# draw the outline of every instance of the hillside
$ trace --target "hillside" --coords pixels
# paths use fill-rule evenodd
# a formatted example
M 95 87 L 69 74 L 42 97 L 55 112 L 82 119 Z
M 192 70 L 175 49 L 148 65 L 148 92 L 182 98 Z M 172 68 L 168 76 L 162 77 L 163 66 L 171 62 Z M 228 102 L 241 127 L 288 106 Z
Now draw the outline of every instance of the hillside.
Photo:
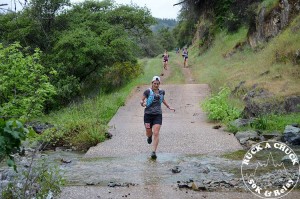
M 248 116 L 256 116 L 263 113 L 277 113 L 300 112 L 300 43 L 300 17 L 299 12 L 285 13 L 284 7 L 279 14 L 275 15 L 271 13 L 277 13 L 280 5 L 275 3 L 263 17 L 261 22 L 255 21 L 255 30 L 249 25 L 242 25 L 235 31 L 229 31 L 225 29 L 217 31 L 212 29 L 215 25 L 210 18 L 200 17 L 192 44 L 189 48 L 189 64 L 193 72 L 195 80 L 200 83 L 207 83 L 211 86 L 213 93 L 218 92 L 220 88 L 226 86 L 230 88 L 234 97 L 240 101 L 235 105 L 242 107 L 246 106 Z M 282 20 L 273 26 L 269 24 L 277 18 Z M 289 15 L 289 21 L 283 22 L 283 16 Z M 258 10 L 256 15 L 261 16 L 260 11 Z

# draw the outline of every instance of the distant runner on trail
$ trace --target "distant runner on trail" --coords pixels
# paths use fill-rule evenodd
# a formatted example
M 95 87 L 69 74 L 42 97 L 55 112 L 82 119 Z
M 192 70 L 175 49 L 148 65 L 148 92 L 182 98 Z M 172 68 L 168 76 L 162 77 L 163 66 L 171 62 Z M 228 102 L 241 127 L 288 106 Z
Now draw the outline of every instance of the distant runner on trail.
M 164 90 L 160 90 L 159 88 L 160 84 L 160 77 L 158 76 L 154 76 L 152 80 L 152 87 L 144 91 L 142 98 L 140 102 L 140 103 L 142 107 L 146 107 L 144 111 L 144 123 L 146 131 L 147 140 L 148 144 L 152 144 L 152 135 L 153 137 L 153 151 L 151 154 L 151 158 L 153 159 L 157 159 L 156 152 L 159 140 L 159 133 L 162 123 L 162 112 L 161 103 L 162 103 L 169 109 L 174 111 L 175 113 L 175 109 L 170 107 L 164 98 L 165 92 Z
M 163 57 L 163 66 L 166 71 L 168 67 L 168 63 L 169 57 L 168 52 L 166 49 L 165 51 L 162 57 Z
M 184 68 L 188 66 L 188 61 L 187 63 L 188 59 L 188 52 L 186 46 L 183 50 L 183 54 L 182 55 L 184 59 Z

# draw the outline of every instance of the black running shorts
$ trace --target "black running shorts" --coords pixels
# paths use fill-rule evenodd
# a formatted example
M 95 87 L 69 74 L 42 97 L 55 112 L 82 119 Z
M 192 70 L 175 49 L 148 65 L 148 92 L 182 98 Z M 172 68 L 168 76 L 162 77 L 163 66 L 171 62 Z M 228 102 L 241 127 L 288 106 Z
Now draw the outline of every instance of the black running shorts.
M 150 114 L 144 114 L 144 123 L 146 128 L 152 128 L 153 125 L 157 124 L 162 125 L 162 114 L 154 114 L 156 115 Z

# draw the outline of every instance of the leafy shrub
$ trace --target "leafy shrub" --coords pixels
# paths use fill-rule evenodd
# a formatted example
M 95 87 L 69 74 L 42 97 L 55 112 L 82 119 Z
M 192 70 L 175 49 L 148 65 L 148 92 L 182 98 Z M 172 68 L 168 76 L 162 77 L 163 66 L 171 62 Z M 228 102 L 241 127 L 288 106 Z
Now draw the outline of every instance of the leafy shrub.
M 230 105 L 229 101 L 230 89 L 228 88 L 222 88 L 220 92 L 217 94 L 212 96 L 211 98 L 207 99 L 203 102 L 202 107 L 204 111 L 208 113 L 208 118 L 211 120 L 216 120 L 224 122 L 228 122 L 233 120 L 239 117 L 241 113 L 241 111 L 231 105 Z
M 17 152 L 20 150 L 21 142 L 21 141 L 26 139 L 26 134 L 30 131 L 26 128 L 24 128 L 23 124 L 19 121 L 15 120 L 5 121 L 2 119 L 0 119 L 0 163 L 4 158 L 8 157 L 7 164 L 14 167 L 14 170 L 16 170 L 16 166 L 12 154 Z
M 104 88 L 110 90 L 122 86 L 126 83 L 128 83 L 128 82 L 142 73 L 142 69 L 141 65 L 135 63 L 127 62 L 122 62 L 124 63 L 117 62 L 119 63 L 115 63 L 112 67 L 108 67 L 106 68 L 102 79 L 103 79 L 103 84 Z
M 56 92 L 54 86 L 50 84 L 48 76 L 47 77 L 45 69 L 40 63 L 40 56 L 41 52 L 37 49 L 33 55 L 24 55 L 22 52 L 22 47 L 17 43 L 4 48 L 0 43 L 0 111 L 2 116 L 27 117 L 35 116 L 41 114 L 44 108 L 45 102 L 50 99 Z

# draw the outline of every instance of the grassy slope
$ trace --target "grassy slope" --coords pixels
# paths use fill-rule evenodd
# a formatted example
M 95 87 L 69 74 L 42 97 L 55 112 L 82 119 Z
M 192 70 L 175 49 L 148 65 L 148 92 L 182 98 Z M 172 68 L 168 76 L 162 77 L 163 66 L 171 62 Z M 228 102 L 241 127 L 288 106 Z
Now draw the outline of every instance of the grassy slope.
M 233 90 L 241 81 L 245 81 L 246 91 L 240 93 L 239 98 L 230 101 L 234 106 L 243 108 L 243 103 L 241 99 L 246 92 L 252 89 L 253 85 L 257 84 L 259 88 L 264 88 L 275 94 L 275 98 L 278 99 L 288 96 L 295 95 L 300 96 L 300 66 L 292 63 L 290 57 L 300 51 L 300 16 L 298 16 L 290 25 L 287 29 L 268 43 L 262 44 L 261 49 L 255 52 L 248 46 L 244 46 L 242 51 L 239 50 L 231 56 L 226 58 L 223 56 L 232 51 L 237 43 L 246 41 L 247 35 L 247 28 L 241 28 L 236 34 L 228 34 L 224 32 L 217 34 L 212 47 L 204 53 L 199 56 L 199 49 L 191 46 L 189 59 L 195 80 L 199 83 L 206 83 L 211 86 L 213 93 L 219 92 L 220 87 L 227 86 Z M 259 130 L 264 130 L 267 132 L 278 131 L 282 132 L 287 124 L 300 123 L 300 113 L 278 116 L 270 115 L 260 119 L 263 123 L 264 128 Z M 268 74 L 261 75 L 268 70 Z
M 291 31 L 291 29 L 295 29 L 300 26 L 300 16 L 293 21 L 290 27 L 286 29 L 283 33 L 276 37 L 266 44 L 262 50 L 255 52 L 249 47 L 245 46 L 243 51 L 239 51 L 228 58 L 223 58 L 225 54 L 231 51 L 238 42 L 246 41 L 247 29 L 242 27 L 236 34 L 219 33 L 216 37 L 213 46 L 206 52 L 200 56 L 198 54 L 198 50 L 195 48 L 190 49 L 191 54 L 189 58 L 195 78 L 199 83 L 207 83 L 211 85 L 213 92 L 215 92 L 222 86 L 226 85 L 233 89 L 236 86 L 242 81 L 246 81 L 246 86 L 249 88 L 256 84 L 261 88 L 265 88 L 280 97 L 300 94 L 300 69 L 299 65 L 294 65 L 285 58 L 289 53 L 296 53 L 296 51 L 300 49 L 300 32 L 299 27 L 296 32 Z M 282 62 L 276 62 L 276 53 L 282 57 Z M 266 71 L 270 71 L 267 75 L 260 75 Z

